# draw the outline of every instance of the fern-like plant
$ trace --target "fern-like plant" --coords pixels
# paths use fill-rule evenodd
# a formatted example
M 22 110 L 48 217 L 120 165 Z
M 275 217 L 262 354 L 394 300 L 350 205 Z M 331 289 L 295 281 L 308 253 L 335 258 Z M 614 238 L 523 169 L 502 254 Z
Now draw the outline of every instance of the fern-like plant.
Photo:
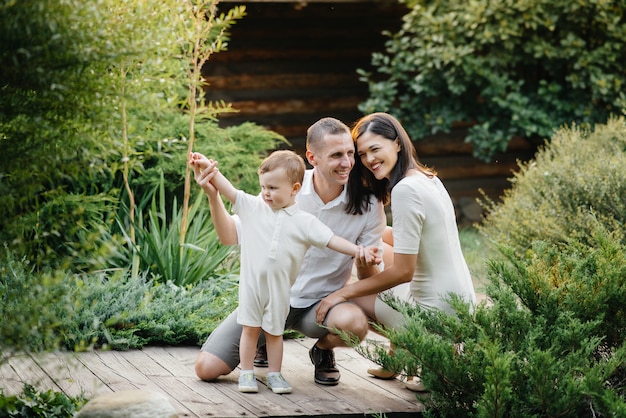
M 163 178 L 160 184 L 153 194 L 146 214 L 142 208 L 147 199 L 141 201 L 139 213 L 135 226 L 136 234 L 136 245 L 127 238 L 128 256 L 135 250 L 141 261 L 140 270 L 147 270 L 160 281 L 173 283 L 180 286 L 198 283 L 209 276 L 238 274 L 238 260 L 235 247 L 224 246 L 220 242 L 210 218 L 208 207 L 203 194 L 196 194 L 195 202 L 190 207 L 187 225 L 187 243 L 181 245 L 180 241 L 182 213 L 175 197 L 170 208 L 166 206 Z M 117 221 L 122 226 L 127 219 Z

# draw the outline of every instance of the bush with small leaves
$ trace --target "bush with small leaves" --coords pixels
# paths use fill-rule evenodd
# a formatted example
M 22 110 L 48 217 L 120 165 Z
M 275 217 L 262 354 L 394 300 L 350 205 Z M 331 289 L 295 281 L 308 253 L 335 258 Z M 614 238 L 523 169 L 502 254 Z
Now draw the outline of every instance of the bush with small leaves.
M 618 115 L 626 106 L 626 69 L 626 4 L 622 2 L 600 1 L 540 0 L 517 1 L 467 0 L 436 1 L 401 0 L 410 7 L 400 31 L 389 35 L 385 52 L 374 53 L 372 60 L 373 72 L 360 70 L 361 78 L 369 84 L 370 97 L 358 107 L 362 112 L 385 111 L 397 116 L 415 141 L 439 132 L 447 132 L 459 123 L 469 126 L 466 141 L 472 143 L 475 156 L 487 160 L 506 149 L 509 142 L 515 135 L 534 141 L 542 141 L 552 135 L 555 127 L 567 124 L 590 124 L 604 122 L 611 114 Z
M 71 288 L 69 284 L 69 276 L 62 272 L 37 272 L 27 259 L 17 257 L 6 245 L 0 257 L 0 319 L 0 363 L 15 352 L 26 351 L 36 351 L 58 347 L 63 331 L 62 318 L 72 317 Z
M 594 129 L 576 126 L 561 128 L 543 148 L 538 151 L 534 159 L 521 165 L 520 170 L 512 177 L 512 188 L 506 191 L 501 202 L 485 201 L 486 217 L 478 229 L 492 241 L 512 248 L 522 257 L 536 239 L 551 243 L 564 243 L 570 240 L 587 241 L 591 236 L 598 222 L 608 230 L 623 230 L 626 223 L 626 117 L 610 118 L 606 123 L 596 125 Z
M 393 356 L 389 355 L 383 345 L 371 342 L 356 348 L 366 356 L 389 370 L 420 376 L 431 395 L 420 399 L 426 404 L 426 417 L 526 417 L 530 416 L 591 417 L 623 416 L 626 412 L 626 344 L 624 340 L 626 313 L 623 302 L 626 297 L 626 248 L 619 237 L 600 228 L 589 241 L 591 245 L 571 243 L 562 247 L 539 242 L 530 250 L 528 260 L 519 260 L 511 250 L 504 250 L 508 260 L 492 261 L 489 268 L 490 283 L 487 289 L 489 301 L 472 309 L 459 299 L 452 299 L 456 317 L 440 311 L 424 311 L 398 303 L 398 308 L 407 316 L 405 328 L 382 331 L 389 339 L 394 348 Z M 564 279 L 560 286 L 550 285 Z
M 97 348 L 123 350 L 142 347 L 146 345 L 200 345 L 219 323 L 231 310 L 237 299 L 237 282 L 235 276 L 207 276 L 205 281 L 192 285 L 178 286 L 170 282 L 156 282 L 145 273 L 133 278 L 130 274 L 101 274 L 73 278 L 71 286 L 75 289 L 73 300 L 73 316 L 63 319 L 62 326 L 63 331 L 61 344 L 65 349 L 81 351 Z

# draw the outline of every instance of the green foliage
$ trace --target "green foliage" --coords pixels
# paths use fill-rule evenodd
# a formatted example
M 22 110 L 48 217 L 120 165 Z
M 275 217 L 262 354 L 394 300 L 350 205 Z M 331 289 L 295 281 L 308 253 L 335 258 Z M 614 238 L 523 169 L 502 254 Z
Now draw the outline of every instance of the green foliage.
M 626 307 L 622 301 L 626 296 L 626 254 L 623 229 L 607 233 L 600 224 L 586 243 L 572 242 L 565 247 L 566 251 L 559 245 L 551 246 L 544 242 L 537 241 L 527 255 L 530 261 L 518 261 L 511 250 L 506 255 L 518 274 L 507 275 L 507 283 L 533 313 L 547 317 L 555 316 L 554 310 L 563 310 L 571 312 L 582 322 L 597 321 L 594 332 L 597 337 L 603 339 L 603 345 L 613 348 L 626 340 Z
M 75 277 L 73 283 L 75 289 L 74 300 L 74 309 L 75 315 L 64 322 L 63 346 L 68 349 L 80 351 L 95 348 L 119 349 L 139 348 L 147 344 L 190 345 L 199 345 L 231 310 L 236 301 L 237 294 L 235 277 L 226 275 L 207 277 L 205 281 L 196 285 L 178 286 L 171 283 L 162 283 L 149 279 L 145 273 L 134 278 L 128 274 L 122 275 L 112 275 L 99 274 L 81 278 Z
M 584 2 L 564 0 L 496 1 L 483 0 L 443 1 L 404 0 L 411 8 L 399 33 L 389 34 L 385 53 L 373 53 L 372 64 L 375 70 L 372 74 L 360 69 L 362 80 L 368 82 L 371 97 L 359 107 L 362 112 L 387 111 L 399 118 L 414 140 L 439 132 L 447 132 L 458 123 L 470 125 L 466 140 L 473 144 L 475 156 L 489 161 L 496 153 L 505 150 L 510 139 L 515 135 L 534 140 L 542 140 L 551 136 L 555 126 L 604 122 L 611 114 L 619 114 L 626 106 L 626 71 L 621 63 L 626 62 L 626 5 L 622 2 Z
M 626 118 L 611 118 L 606 124 L 596 125 L 594 130 L 579 127 L 563 128 L 556 132 L 549 143 L 537 153 L 534 160 L 522 165 L 512 180 L 513 187 L 506 192 L 501 202 L 486 202 L 487 215 L 479 230 L 492 241 L 512 248 L 522 257 L 536 239 L 551 243 L 563 243 L 571 240 L 585 242 L 590 238 L 599 223 L 609 230 L 623 230 L 626 224 Z
M 56 347 L 62 327 L 60 319 L 71 314 L 68 289 L 64 284 L 67 279 L 66 275 L 61 273 L 49 274 L 35 273 L 29 262 L 24 259 L 17 259 L 14 253 L 5 246 L 0 265 L 0 330 L 0 363 L 13 352 L 25 350 L 39 350 Z
M 5 232 L 8 236 L 16 237 L 12 242 L 12 246 L 16 252 L 29 255 L 27 259 L 36 258 L 32 262 L 35 267 L 40 267 L 44 264 L 35 260 L 55 260 L 55 265 L 60 268 L 69 267 L 77 253 L 83 253 L 87 250 L 87 246 L 81 247 L 78 237 L 86 235 L 97 236 L 104 219 L 111 216 L 111 212 L 117 206 L 115 200 L 104 194 L 90 195 L 52 192 L 48 194 L 47 199 L 37 211 L 27 213 L 22 216 L 19 222 L 8 226 Z
M 166 282 L 171 282 L 177 285 L 183 285 L 200 282 L 208 276 L 218 274 L 237 273 L 238 259 L 232 257 L 233 249 L 220 243 L 211 220 L 207 205 L 204 201 L 204 196 L 198 194 L 194 204 L 190 210 L 187 237 L 188 242 L 181 249 L 180 240 L 181 215 L 175 198 L 168 220 L 168 211 L 166 207 L 163 186 L 152 200 L 148 216 L 147 225 L 135 225 L 137 236 L 136 246 L 132 247 L 130 251 L 136 250 L 144 266 L 154 275 Z
M 96 2 L 43 0 L 0 2 L 0 80 L 0 195 L 0 241 L 10 242 L 38 268 L 64 266 L 78 253 L 87 253 L 91 248 L 81 248 L 85 236 L 97 241 L 107 231 L 120 200 L 120 186 L 126 186 L 125 180 L 141 177 L 145 160 L 161 154 L 164 141 L 188 137 L 192 125 L 187 110 L 189 68 L 196 62 L 184 59 L 187 48 L 194 45 L 215 52 L 225 49 L 228 41 L 227 30 L 245 11 L 239 6 L 223 13 L 217 13 L 217 0 L 201 2 L 169 0 L 106 0 Z M 214 119 L 217 114 L 230 108 L 225 103 L 203 105 L 200 118 Z M 173 119 L 185 119 L 171 135 L 163 136 L 160 128 Z M 194 38 L 196 28 L 205 31 L 202 39 Z M 77 206 L 80 198 L 87 203 Z M 186 163 L 179 170 L 186 171 Z
M 288 142 L 283 136 L 250 122 L 222 129 L 213 121 L 201 121 L 195 125 L 196 140 L 194 150 L 218 161 L 220 169 L 235 186 L 253 194 L 259 191 L 257 171 L 262 160 L 271 151 Z M 184 168 L 187 163 L 186 151 L 187 147 L 186 137 L 180 135 L 189 121 L 182 115 L 173 115 L 167 122 L 155 128 L 159 136 L 168 139 L 159 142 L 159 152 L 153 152 L 142 148 L 144 172 L 131 180 L 133 188 L 141 196 L 146 194 L 159 184 L 162 175 L 165 179 L 165 187 L 166 195 L 182 200 L 183 194 Z
M 132 269 L 134 276 L 140 271 L 147 272 L 159 282 L 171 282 L 180 286 L 197 283 L 209 277 L 226 276 L 238 273 L 237 247 L 221 245 L 210 217 L 209 207 L 203 194 L 197 194 L 189 213 L 187 229 L 187 243 L 181 246 L 180 239 L 181 212 L 176 197 L 169 206 L 166 197 L 164 180 L 161 176 L 161 181 L 150 194 L 146 194 L 136 208 L 136 222 L 131 221 L 127 207 L 123 206 L 110 230 L 99 233 L 96 240 L 89 234 L 84 235 L 85 242 L 80 246 L 91 250 L 86 254 L 78 253 L 73 261 L 75 269 L 82 271 L 118 270 L 123 271 Z M 128 235 L 129 225 L 133 226 L 135 233 L 134 244 Z
M 18 418 L 71 418 L 86 403 L 86 399 L 82 396 L 73 398 L 67 396 L 60 392 L 56 392 L 51 390 L 38 392 L 30 384 L 24 384 L 23 390 L 21 394 L 14 396 L 6 396 L 0 387 L 0 417 L 5 418 L 13 417 Z
M 62 208 L 68 205 L 63 200 L 65 196 L 87 195 L 104 196 L 103 205 L 107 202 L 106 194 L 116 197 L 112 186 L 110 161 L 115 158 L 116 145 L 109 133 L 115 123 L 118 107 L 112 100 L 120 93 L 115 86 L 119 75 L 115 65 L 128 54 L 144 51 L 143 57 L 163 55 L 174 55 L 175 45 L 165 41 L 171 37 L 162 21 L 162 5 L 147 13 L 143 7 L 163 2 L 135 1 L 138 13 L 127 13 L 134 23 L 117 25 L 120 15 L 128 5 L 118 1 L 92 2 L 71 1 L 3 2 L 0 8 L 0 54 L 3 64 L 1 69 L 0 156 L 2 171 L 1 194 L 6 197 L 0 204 L 0 229 L 5 240 L 13 241 L 16 237 L 25 255 L 32 261 L 41 264 L 66 255 L 56 241 L 55 231 L 63 231 L 63 239 L 74 240 L 64 224 L 54 225 L 54 217 L 45 220 L 52 228 L 30 246 L 33 228 L 32 220 L 42 207 Z M 150 33 L 143 32 L 149 19 L 154 19 Z M 145 67 L 155 68 L 154 61 L 146 58 Z M 146 97 L 152 104 L 151 109 L 159 102 Z M 162 94 L 166 91 L 161 84 L 157 87 Z M 21 228 L 28 233 L 24 236 L 19 235 Z M 99 216 L 99 211 L 85 217 Z M 136 45 L 139 39 L 144 40 L 141 45 Z
M 494 417 L 558 416 L 565 417 L 600 416 L 621 416 L 626 410 L 626 352 L 623 299 L 626 295 L 626 246 L 613 234 L 598 229 L 593 245 L 549 246 L 539 242 L 528 260 L 519 262 L 510 251 L 508 261 L 493 261 L 490 268 L 489 304 L 480 304 L 473 311 L 459 299 L 452 299 L 456 312 L 456 317 L 437 311 L 424 311 L 408 306 L 400 306 L 409 320 L 405 329 L 385 331 L 394 347 L 394 356 L 389 356 L 384 347 L 370 344 L 358 349 L 366 355 L 388 369 L 420 376 L 431 393 L 431 397 L 421 398 L 427 408 L 426 416 L 449 417 L 463 416 Z M 579 286 L 537 287 L 536 282 L 549 283 L 555 275 L 571 275 L 571 283 L 584 284 Z M 608 283 L 606 292 L 598 284 L 591 289 L 586 284 Z M 596 266 L 595 270 L 579 268 L 590 265 Z M 611 324 L 615 329 L 607 333 Z M 619 321 L 609 315 L 619 316 Z
M 35 273 L 26 260 L 15 260 L 9 250 L 0 268 L 0 314 L 4 320 L 0 322 L 0 362 L 16 351 L 36 351 L 57 349 L 80 350 L 103 347 L 117 349 L 138 348 L 148 344 L 200 344 L 225 316 L 230 313 L 237 300 L 237 277 L 233 274 L 206 270 L 201 283 L 178 286 L 170 282 L 166 283 L 145 272 L 134 277 L 125 270 L 110 270 L 93 274 L 75 275 L 58 273 L 54 275 Z

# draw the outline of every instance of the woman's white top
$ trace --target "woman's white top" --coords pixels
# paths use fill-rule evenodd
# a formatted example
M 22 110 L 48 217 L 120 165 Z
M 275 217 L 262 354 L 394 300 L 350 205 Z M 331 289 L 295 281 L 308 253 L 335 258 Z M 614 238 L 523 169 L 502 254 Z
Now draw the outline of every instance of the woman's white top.
M 399 286 L 393 290 L 394 294 L 403 300 L 416 303 L 420 306 L 428 309 L 435 308 L 454 313 L 445 299 L 449 293 L 455 293 L 461 296 L 468 302 L 476 303 L 475 292 L 470 273 L 461 249 L 453 203 L 442 182 L 435 176 L 431 178 L 419 172 L 406 177 L 396 184 L 391 193 L 391 205 L 394 246 L 394 253 L 403 254 L 417 254 L 417 262 L 413 278 L 409 286 Z

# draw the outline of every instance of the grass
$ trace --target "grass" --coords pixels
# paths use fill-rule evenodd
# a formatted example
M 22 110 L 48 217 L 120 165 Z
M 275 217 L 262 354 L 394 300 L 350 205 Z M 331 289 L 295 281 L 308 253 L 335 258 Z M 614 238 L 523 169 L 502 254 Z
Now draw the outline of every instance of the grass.
M 475 227 L 464 227 L 459 230 L 459 233 L 462 249 L 473 280 L 476 293 L 484 295 L 487 282 L 487 261 L 490 257 L 492 250 L 487 245 L 485 241 L 485 237 L 480 234 Z

